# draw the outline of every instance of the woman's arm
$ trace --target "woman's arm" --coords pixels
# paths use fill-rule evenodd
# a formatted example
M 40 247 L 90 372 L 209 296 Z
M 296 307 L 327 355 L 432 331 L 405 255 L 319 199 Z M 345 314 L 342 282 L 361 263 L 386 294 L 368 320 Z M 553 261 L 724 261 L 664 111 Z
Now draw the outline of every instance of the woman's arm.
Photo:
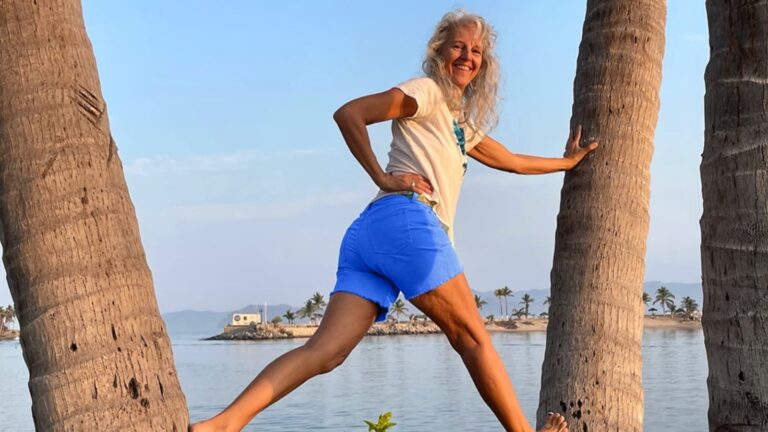
M 346 103 L 335 112 L 333 117 L 337 124 L 347 145 L 352 153 L 378 187 L 385 191 L 412 191 L 423 194 L 428 194 L 432 192 L 432 188 L 428 180 L 417 174 L 401 174 L 393 175 L 385 172 L 379 164 L 371 147 L 370 141 L 366 126 L 371 124 L 394 119 L 413 116 L 418 108 L 416 100 L 404 94 L 401 90 L 394 88 L 387 91 L 362 97 Z
M 519 174 L 544 174 L 553 172 L 570 170 L 574 167 L 589 153 L 598 147 L 598 142 L 593 142 L 585 147 L 578 146 L 581 136 L 581 125 L 576 130 L 575 136 L 573 133 L 569 136 L 566 151 L 563 158 L 549 158 L 511 153 L 501 144 L 487 135 L 467 154 L 481 163 L 492 168 Z

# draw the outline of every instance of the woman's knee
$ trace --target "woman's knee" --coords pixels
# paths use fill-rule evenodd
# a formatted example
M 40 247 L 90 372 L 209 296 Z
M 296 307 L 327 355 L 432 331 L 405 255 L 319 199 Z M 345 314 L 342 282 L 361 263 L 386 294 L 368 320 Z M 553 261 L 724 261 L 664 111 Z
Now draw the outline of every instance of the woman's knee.
M 311 360 L 311 365 L 306 366 L 313 366 L 318 374 L 324 374 L 330 372 L 342 364 L 350 354 L 351 349 L 342 348 L 340 347 L 336 348 L 320 347 L 314 344 L 308 344 L 303 347 L 309 355 Z
M 492 347 L 490 337 L 486 329 L 481 325 L 470 323 L 460 323 L 455 325 L 449 326 L 449 328 L 444 330 L 452 347 L 461 355 L 482 349 Z
M 350 354 L 347 352 L 343 353 L 338 353 L 331 355 L 327 356 L 320 364 L 320 369 L 319 373 L 322 374 L 328 373 L 340 366 L 341 366 L 348 356 Z

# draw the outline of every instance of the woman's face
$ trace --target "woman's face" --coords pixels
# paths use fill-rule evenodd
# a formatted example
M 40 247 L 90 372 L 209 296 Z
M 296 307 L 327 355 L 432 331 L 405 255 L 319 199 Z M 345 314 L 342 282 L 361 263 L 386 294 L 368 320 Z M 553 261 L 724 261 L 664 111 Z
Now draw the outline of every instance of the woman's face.
M 482 41 L 476 27 L 472 25 L 467 25 L 456 28 L 441 49 L 440 53 L 444 61 L 445 72 L 450 76 L 454 84 L 460 88 L 462 92 L 477 75 L 482 64 L 483 52 Z

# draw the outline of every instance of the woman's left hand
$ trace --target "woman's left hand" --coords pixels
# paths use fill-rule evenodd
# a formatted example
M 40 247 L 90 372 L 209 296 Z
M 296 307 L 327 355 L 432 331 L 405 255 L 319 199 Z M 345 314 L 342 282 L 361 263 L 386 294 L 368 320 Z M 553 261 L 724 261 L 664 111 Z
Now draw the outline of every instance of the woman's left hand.
M 573 130 L 570 132 L 564 156 L 564 158 L 572 162 L 571 168 L 575 167 L 585 156 L 598 147 L 598 143 L 594 141 L 589 144 L 585 147 L 580 146 L 581 135 L 582 129 L 581 125 L 578 125 L 574 134 Z

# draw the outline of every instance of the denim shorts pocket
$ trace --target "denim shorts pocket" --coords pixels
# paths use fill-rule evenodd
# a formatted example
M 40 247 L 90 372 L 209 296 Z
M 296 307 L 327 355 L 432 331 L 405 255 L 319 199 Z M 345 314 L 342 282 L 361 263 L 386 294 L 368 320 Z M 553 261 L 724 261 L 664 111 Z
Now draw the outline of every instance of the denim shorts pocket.
M 412 228 L 422 226 L 431 226 L 442 227 L 442 224 L 435 213 L 432 209 L 423 204 L 419 203 L 418 205 L 410 209 L 409 210 L 409 215 L 408 220 L 409 228 Z
M 431 250 L 435 248 L 441 248 L 451 244 L 442 225 L 442 224 L 432 210 L 427 208 L 423 209 L 418 209 L 413 209 L 408 218 L 408 230 L 411 234 L 412 239 L 416 250 Z
M 369 219 L 366 228 L 371 248 L 373 252 L 380 254 L 394 254 L 401 251 L 411 245 L 412 241 L 410 232 L 408 229 L 408 216 L 405 208 L 396 208 L 369 215 Z

